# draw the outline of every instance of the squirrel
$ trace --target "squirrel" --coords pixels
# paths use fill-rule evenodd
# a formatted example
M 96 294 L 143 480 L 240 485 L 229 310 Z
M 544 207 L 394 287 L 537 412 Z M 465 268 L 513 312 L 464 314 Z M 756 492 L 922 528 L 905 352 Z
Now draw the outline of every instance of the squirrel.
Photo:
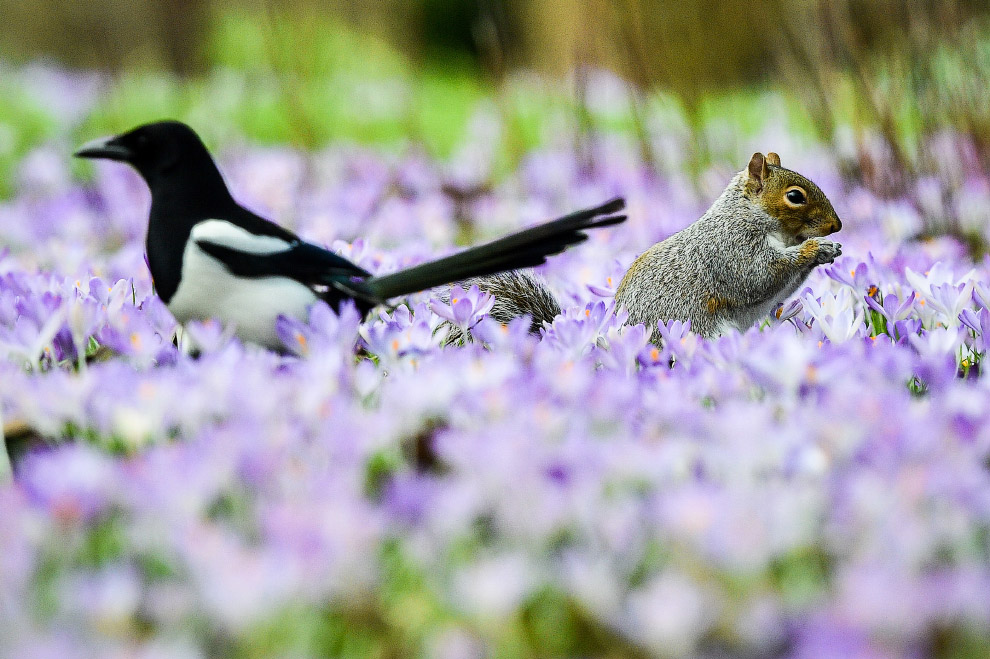
M 779 155 L 755 153 L 746 168 L 737 174 L 707 212 L 692 224 L 649 248 L 630 265 L 615 294 L 616 303 L 628 311 L 628 324 L 645 323 L 654 342 L 658 341 L 657 322 L 675 320 L 690 321 L 693 332 L 710 339 L 734 328 L 742 332 L 769 314 L 775 305 L 792 295 L 817 265 L 832 263 L 841 253 L 841 245 L 823 237 L 839 231 L 843 225 L 826 196 L 813 181 L 781 166 Z M 504 324 L 522 315 L 530 315 L 533 334 L 560 313 L 560 304 L 543 281 L 532 275 L 514 271 L 463 281 L 462 286 L 476 285 L 497 297 L 490 316 Z M 463 337 L 456 335 L 447 337 L 449 342 Z

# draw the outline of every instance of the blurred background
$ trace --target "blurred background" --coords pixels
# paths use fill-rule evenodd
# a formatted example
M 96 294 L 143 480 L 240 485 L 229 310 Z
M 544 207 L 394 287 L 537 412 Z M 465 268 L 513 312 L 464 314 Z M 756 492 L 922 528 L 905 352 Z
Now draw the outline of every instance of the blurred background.
M 741 0 L 686 0 L 676 3 L 653 0 L 380 0 L 266 2 L 262 0 L 136 0 L 110 0 L 99 3 L 40 0 L 30 3 L 1 0 L 6 27 L 0 39 L 3 55 L 15 59 L 50 56 L 70 66 L 113 69 L 160 68 L 183 74 L 202 73 L 214 65 L 226 63 L 238 37 L 264 41 L 267 51 L 251 53 L 264 59 L 255 65 L 313 73 L 334 62 L 306 62 L 314 55 L 324 55 L 325 31 L 349 31 L 379 39 L 420 67 L 464 67 L 495 82 L 512 69 L 527 68 L 563 75 L 582 65 L 612 69 L 644 87 L 664 86 L 690 99 L 706 92 L 763 81 L 783 81 L 791 69 L 850 69 L 877 55 L 891 66 L 933 59 L 939 47 L 957 45 L 961 32 L 988 11 L 986 3 L 978 0 L 919 1 L 851 0 L 770 0 L 758 4 Z
M 822 145 L 836 156 L 842 175 L 885 198 L 907 198 L 925 218 L 923 232 L 951 232 L 973 242 L 957 213 L 917 185 L 931 176 L 959 188 L 976 174 L 985 188 L 990 155 L 990 8 L 982 1 L 774 0 L 758 3 L 741 0 L 388 0 L 262 2 L 258 0 L 108 0 L 101 3 L 0 0 L 5 25 L 0 41 L 0 176 L 32 147 L 67 130 L 67 141 L 165 116 L 182 118 L 201 128 L 210 146 L 239 135 L 260 142 L 315 148 L 342 141 L 400 149 L 414 143 L 438 159 L 457 157 L 471 141 L 491 143 L 490 178 L 513 170 L 530 149 L 569 140 L 592 167 L 583 139 L 589 135 L 618 134 L 636 142 L 644 165 L 656 171 L 688 171 L 693 181 L 714 163 L 742 163 L 756 133 L 784 124 L 794 142 Z M 53 71 L 65 72 L 65 98 L 51 98 Z M 48 79 L 48 99 L 32 92 L 32 76 Z M 74 122 L 49 115 L 74 108 Z M 10 193 L 10 186 L 0 182 L 0 195 Z

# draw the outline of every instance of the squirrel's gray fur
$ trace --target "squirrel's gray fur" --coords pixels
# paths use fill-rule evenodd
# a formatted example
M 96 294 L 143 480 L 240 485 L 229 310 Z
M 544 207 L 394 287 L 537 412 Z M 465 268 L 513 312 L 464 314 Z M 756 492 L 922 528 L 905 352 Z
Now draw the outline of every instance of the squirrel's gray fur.
M 657 321 L 690 320 L 692 331 L 708 338 L 732 328 L 744 331 L 793 294 L 816 266 L 833 262 L 841 253 L 841 245 L 822 237 L 839 230 L 842 224 L 827 198 L 811 180 L 780 166 L 779 155 L 757 153 L 699 220 L 648 249 L 630 267 L 617 289 L 616 302 L 629 312 L 628 324 L 644 323 L 657 341 Z M 495 294 L 501 323 L 523 314 L 533 317 L 533 332 L 558 314 L 560 306 L 543 282 L 533 276 L 515 272 L 470 281 Z
M 805 222 L 799 232 L 788 231 L 778 218 L 768 213 L 765 204 L 755 203 L 747 192 L 751 173 L 744 171 L 737 175 L 704 216 L 686 228 L 650 248 L 633 263 L 617 289 L 616 302 L 629 310 L 629 324 L 644 323 L 653 330 L 659 320 L 691 320 L 691 330 L 705 337 L 716 336 L 731 328 L 744 331 L 769 314 L 773 307 L 793 294 L 816 266 L 834 261 L 841 253 L 841 245 L 822 237 L 841 226 L 828 201 L 821 192 L 818 204 L 824 203 L 820 216 Z M 774 174 L 786 179 L 789 188 L 796 183 L 802 183 L 812 201 L 818 187 L 794 172 L 777 167 Z
M 555 295 L 551 292 L 545 279 L 537 275 L 522 271 L 508 271 L 484 277 L 470 278 L 458 284 L 467 291 L 473 284 L 495 296 L 495 302 L 489 316 L 502 323 L 507 324 L 515 318 L 526 316 L 531 317 L 530 332 L 537 335 L 544 322 L 550 322 L 561 313 L 561 307 Z M 445 343 L 458 343 L 470 339 L 460 328 L 448 322 L 444 324 L 450 329 Z M 449 303 L 450 292 L 448 288 L 441 297 L 444 302 Z

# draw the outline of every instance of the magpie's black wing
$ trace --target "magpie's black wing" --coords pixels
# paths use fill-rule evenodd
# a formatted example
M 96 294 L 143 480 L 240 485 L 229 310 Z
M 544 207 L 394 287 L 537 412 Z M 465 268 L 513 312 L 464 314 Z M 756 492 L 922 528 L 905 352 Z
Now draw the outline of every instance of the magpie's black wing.
M 372 276 L 369 272 L 340 256 L 310 243 L 299 241 L 289 244 L 287 249 L 270 253 L 252 253 L 205 239 L 197 239 L 196 244 L 201 250 L 222 263 L 235 276 L 250 278 L 269 277 L 287 277 L 309 286 L 326 286 L 340 292 L 346 297 L 357 297 L 373 304 L 381 302 L 360 286 L 359 280 Z
M 310 286 L 326 286 L 342 292 L 344 296 L 362 298 L 374 304 L 380 302 L 357 285 L 356 279 L 369 278 L 371 273 L 335 253 L 303 240 L 292 232 L 262 217 L 239 205 L 235 205 L 226 214 L 227 231 L 193 230 L 192 237 L 200 249 L 222 263 L 235 276 L 250 278 L 278 276 L 290 278 Z M 217 220 L 207 220 L 198 226 L 204 228 L 216 224 Z
M 199 239 L 195 241 L 199 248 L 214 258 L 222 262 L 232 274 L 242 277 L 258 277 L 279 276 L 291 278 L 306 284 L 328 284 L 337 279 L 363 278 L 371 276 L 369 272 L 335 253 L 303 241 L 291 243 L 286 250 L 270 253 L 252 253 L 205 239 Z
M 547 258 L 587 239 L 586 231 L 615 225 L 625 221 L 627 216 L 616 214 L 626 206 L 623 198 L 615 198 L 601 205 L 575 212 L 555 220 L 520 231 L 489 243 L 467 249 L 446 257 L 361 282 L 363 288 L 379 299 L 388 299 L 473 277 L 480 277 L 500 272 L 535 266 L 545 263 Z

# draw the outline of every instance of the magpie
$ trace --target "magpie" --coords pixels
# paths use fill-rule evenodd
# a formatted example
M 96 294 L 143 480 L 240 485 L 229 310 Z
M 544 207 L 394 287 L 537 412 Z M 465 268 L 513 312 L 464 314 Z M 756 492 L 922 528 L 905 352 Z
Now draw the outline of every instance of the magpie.
M 393 298 L 466 279 L 542 264 L 546 258 L 586 239 L 585 230 L 620 224 L 627 216 L 617 214 L 625 205 L 622 197 L 427 263 L 379 277 L 327 249 L 305 241 L 292 232 L 244 208 L 234 200 L 208 150 L 191 127 L 176 121 L 161 121 L 140 126 L 120 135 L 91 141 L 75 152 L 75 157 L 121 161 L 132 166 L 146 182 L 152 195 L 146 244 L 147 259 L 156 291 L 179 322 L 216 318 L 233 327 L 240 339 L 279 350 L 282 346 L 274 328 L 279 314 L 305 320 L 309 305 L 321 298 L 337 309 L 344 300 L 353 300 L 362 313 Z

